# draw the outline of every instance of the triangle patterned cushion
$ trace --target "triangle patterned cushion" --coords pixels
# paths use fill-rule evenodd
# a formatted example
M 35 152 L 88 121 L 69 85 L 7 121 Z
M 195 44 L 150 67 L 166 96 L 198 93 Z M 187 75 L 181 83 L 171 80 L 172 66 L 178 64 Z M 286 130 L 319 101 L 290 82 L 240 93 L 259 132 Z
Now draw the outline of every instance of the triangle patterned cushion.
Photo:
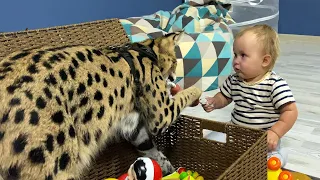
M 171 32 L 181 31 L 185 32 L 175 47 L 178 60 L 177 75 L 176 83 L 183 88 L 187 88 L 191 86 L 196 86 L 205 91 L 217 89 L 223 82 L 231 72 L 232 68 L 232 61 L 233 53 L 232 49 L 233 39 L 233 35 L 231 30 L 228 26 L 228 24 L 234 23 L 227 10 L 223 8 L 221 3 L 213 0 L 209 1 L 203 1 L 196 0 L 192 1 L 188 1 L 177 7 L 172 12 L 166 11 L 158 11 L 153 14 L 145 16 L 123 19 L 120 20 L 128 36 L 132 42 L 142 41 L 149 38 L 155 38 Z
M 185 33 L 181 38 L 176 47 L 176 54 L 178 59 L 177 74 L 177 78 L 176 82 L 183 88 L 187 88 L 194 85 L 200 88 L 204 91 L 208 91 L 212 90 L 217 89 L 230 74 L 232 70 L 232 60 L 233 54 L 232 47 L 233 41 L 232 34 L 223 32 L 219 27 L 212 27 L 217 29 L 213 31 L 208 31 L 200 33 Z

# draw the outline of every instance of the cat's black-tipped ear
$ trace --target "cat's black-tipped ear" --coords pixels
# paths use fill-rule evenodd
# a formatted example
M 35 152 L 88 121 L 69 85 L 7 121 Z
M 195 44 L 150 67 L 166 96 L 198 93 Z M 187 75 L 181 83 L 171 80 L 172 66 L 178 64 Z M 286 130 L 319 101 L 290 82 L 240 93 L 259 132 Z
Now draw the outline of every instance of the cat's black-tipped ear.
M 170 32 L 165 34 L 164 36 L 167 37 L 174 35 L 179 35 L 185 31 L 179 30 L 181 31 Z
M 229 11 L 231 9 L 232 5 L 233 4 L 222 4 L 222 7 Z
M 179 41 L 182 36 L 185 32 L 183 31 L 179 31 L 175 32 L 176 35 L 174 37 L 174 41 Z

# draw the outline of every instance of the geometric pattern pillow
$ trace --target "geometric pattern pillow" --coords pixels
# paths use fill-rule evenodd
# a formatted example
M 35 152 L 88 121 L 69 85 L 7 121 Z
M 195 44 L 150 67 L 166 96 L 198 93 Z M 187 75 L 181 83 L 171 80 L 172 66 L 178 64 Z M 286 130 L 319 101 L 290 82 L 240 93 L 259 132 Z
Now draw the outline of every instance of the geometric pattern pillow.
M 140 17 L 131 17 L 124 19 L 120 19 L 120 21 L 125 30 L 127 35 L 129 38 L 131 42 L 139 42 L 148 39 L 153 39 L 162 36 L 167 33 L 167 32 L 163 30 L 167 27 L 168 21 L 171 15 L 171 13 L 167 11 L 163 11 L 162 10 L 158 11 L 153 14 Z
M 132 17 L 125 19 L 119 19 L 124 28 L 131 42 L 137 42 L 152 38 L 156 38 L 170 32 L 183 31 L 185 32 L 177 43 L 175 48 L 178 63 L 177 70 L 177 78 L 175 83 L 179 84 L 183 88 L 187 88 L 191 86 L 195 86 L 205 91 L 217 89 L 223 82 L 231 72 L 233 51 L 232 52 L 233 34 L 227 24 L 235 23 L 221 3 L 213 0 L 190 0 L 177 7 L 172 11 L 158 11 L 153 14 L 140 17 Z
M 180 85 L 183 88 L 187 88 L 191 86 L 195 86 L 199 88 L 203 91 L 208 91 L 217 89 L 225 80 L 230 74 L 232 70 L 232 58 L 233 54 L 232 47 L 232 38 L 230 38 L 230 33 L 222 33 L 217 30 L 215 31 L 199 33 L 184 34 L 178 43 L 176 47 L 176 53 L 178 60 L 177 72 L 177 76 L 176 83 Z
M 232 71 L 233 43 L 233 35 L 231 30 L 227 25 L 234 23 L 227 9 L 223 8 L 223 4 L 219 2 L 196 0 L 191 0 L 174 9 L 172 15 L 166 30 L 168 32 L 181 31 L 182 29 L 185 33 L 176 46 L 176 54 L 178 58 L 177 77 L 176 83 L 178 83 L 181 87 L 186 88 L 191 86 L 195 86 L 205 91 L 215 90 L 220 86 Z

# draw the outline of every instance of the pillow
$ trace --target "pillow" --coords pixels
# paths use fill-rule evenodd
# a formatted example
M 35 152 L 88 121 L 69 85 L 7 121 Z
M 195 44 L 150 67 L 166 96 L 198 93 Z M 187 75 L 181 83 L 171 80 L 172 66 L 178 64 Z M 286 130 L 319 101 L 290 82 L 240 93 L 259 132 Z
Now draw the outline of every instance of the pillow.
M 231 30 L 227 25 L 234 23 L 223 3 L 211 0 L 190 0 L 175 8 L 172 12 L 166 11 L 159 11 L 150 15 L 139 17 L 133 17 L 120 20 L 131 42 L 138 42 L 146 39 L 159 37 L 167 33 L 179 31 L 185 31 L 176 45 L 176 52 L 178 64 L 177 69 L 177 78 L 175 82 L 183 88 L 187 88 L 191 86 L 195 86 L 205 91 L 217 89 L 223 82 L 231 72 L 232 68 L 232 61 L 233 53 L 232 49 L 233 39 L 233 35 Z
M 176 47 L 176 54 L 178 59 L 177 74 L 176 72 L 177 78 L 175 83 L 177 83 L 183 88 L 187 88 L 191 86 L 196 86 L 204 91 L 208 91 L 213 90 L 218 88 L 228 76 L 231 72 L 232 68 L 232 58 L 233 54 L 232 47 L 232 39 L 230 33 L 225 33 L 218 30 L 213 31 L 200 33 L 193 33 L 183 34 L 181 38 Z
M 166 11 L 158 11 L 153 14 L 140 17 L 132 17 L 125 19 L 120 19 L 120 22 L 124 28 L 131 42 L 139 42 L 148 39 L 153 39 L 162 36 L 167 33 L 164 30 L 168 23 L 168 21 L 171 15 L 170 12 Z
M 191 86 L 195 86 L 205 91 L 215 90 L 219 87 L 232 71 L 233 43 L 233 35 L 231 29 L 227 26 L 229 24 L 235 23 L 228 13 L 228 10 L 224 8 L 222 3 L 214 1 L 208 1 L 196 0 L 192 1 L 190 0 L 173 10 L 169 23 L 165 30 L 169 32 L 179 31 L 183 30 L 185 32 L 177 44 L 176 49 L 178 61 L 177 74 L 177 78 L 176 82 L 183 88 L 187 88 Z

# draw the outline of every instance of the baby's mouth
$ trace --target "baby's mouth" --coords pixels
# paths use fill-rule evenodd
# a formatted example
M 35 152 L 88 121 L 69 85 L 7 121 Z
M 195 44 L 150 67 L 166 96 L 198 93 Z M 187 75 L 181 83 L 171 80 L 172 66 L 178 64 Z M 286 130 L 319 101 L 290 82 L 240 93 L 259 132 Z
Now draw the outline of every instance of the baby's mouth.
M 240 72 L 240 69 L 238 68 L 234 68 L 235 73 L 236 72 Z

